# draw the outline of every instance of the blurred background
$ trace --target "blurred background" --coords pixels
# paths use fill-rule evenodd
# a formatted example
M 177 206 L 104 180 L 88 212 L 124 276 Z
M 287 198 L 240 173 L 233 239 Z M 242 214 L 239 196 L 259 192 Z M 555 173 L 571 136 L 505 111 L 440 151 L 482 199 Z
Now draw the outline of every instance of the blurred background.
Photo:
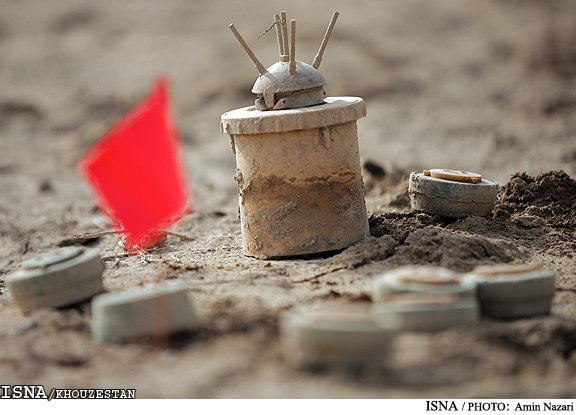
M 2 0 L 0 18 L 0 170 L 12 176 L 10 182 L 2 181 L 3 193 L 41 182 L 46 178 L 76 181 L 69 177 L 81 154 L 149 90 L 154 77 L 164 73 L 171 81 L 175 113 L 184 144 L 189 173 L 196 184 L 200 206 L 227 203 L 234 198 L 234 163 L 227 137 L 219 132 L 219 117 L 223 112 L 254 103 L 250 90 L 258 72 L 226 26 L 232 21 L 266 67 L 278 60 L 274 30 L 257 41 L 257 36 L 271 24 L 273 14 L 285 9 L 297 22 L 297 58 L 311 64 L 333 10 L 341 13 L 320 69 L 328 80 L 327 94 L 361 96 L 367 101 L 368 117 L 359 122 L 361 154 L 382 165 L 396 165 L 403 169 L 443 167 L 477 171 L 504 183 L 512 172 L 525 171 L 533 174 L 555 168 L 574 174 L 576 167 L 576 2 L 568 0 L 468 0 L 306 1 L 248 1 L 214 0 L 208 2 L 135 0 L 94 2 L 75 0 Z

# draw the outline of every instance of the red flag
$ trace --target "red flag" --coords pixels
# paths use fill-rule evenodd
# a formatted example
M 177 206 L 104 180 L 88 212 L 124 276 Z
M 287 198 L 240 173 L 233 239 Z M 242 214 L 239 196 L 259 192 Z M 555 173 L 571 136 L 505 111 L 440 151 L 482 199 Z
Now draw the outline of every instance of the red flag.
M 130 249 L 151 247 L 156 243 L 166 229 L 183 215 L 187 204 L 187 187 L 179 154 L 179 140 L 171 114 L 167 82 L 163 79 L 158 79 L 152 92 L 111 129 L 80 161 L 79 166 L 82 173 L 90 183 L 98 198 L 102 209 L 111 217 L 117 227 L 125 231 L 127 245 Z

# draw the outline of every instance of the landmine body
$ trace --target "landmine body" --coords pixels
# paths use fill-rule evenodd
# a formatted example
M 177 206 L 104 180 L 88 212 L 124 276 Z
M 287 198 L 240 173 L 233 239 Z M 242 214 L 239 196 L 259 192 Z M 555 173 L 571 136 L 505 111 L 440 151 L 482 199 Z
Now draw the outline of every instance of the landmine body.
M 461 217 L 472 215 L 487 216 L 491 214 L 497 197 L 498 189 L 498 183 L 494 181 L 483 179 L 481 175 L 475 173 L 455 171 L 444 169 L 434 169 L 429 171 L 411 173 L 409 181 L 409 193 L 411 201 L 411 208 L 429 213 L 452 217 Z
M 95 339 L 101 341 L 122 341 L 131 340 L 146 336 L 159 337 L 166 337 L 173 333 L 187 330 L 193 327 L 197 320 L 186 290 L 178 287 L 137 287 L 129 290 L 102 294 L 94 298 L 92 302 L 92 332 Z
M 374 284 L 374 313 L 379 322 L 398 330 L 411 331 L 437 331 L 456 325 L 477 322 L 479 314 L 474 284 L 468 281 L 462 281 L 460 275 L 444 268 L 432 266 L 405 266 L 384 273 L 376 278 Z
M 318 367 L 333 366 L 354 368 L 372 364 L 376 366 L 382 365 L 395 335 L 395 331 L 389 328 L 381 326 L 375 319 L 371 312 L 369 304 L 350 303 L 340 304 L 323 303 L 283 312 L 280 319 L 280 332 L 283 352 L 288 361 L 294 365 L 306 369 Z
M 21 311 L 26 314 L 36 309 L 50 307 L 63 307 L 73 305 L 88 300 L 93 296 L 104 291 L 102 281 L 102 275 L 104 268 L 102 261 L 96 250 L 79 247 L 66 247 L 47 252 L 24 262 L 21 269 L 7 276 L 6 281 L 8 287 Z
M 298 255 L 342 249 L 366 237 L 369 232 L 363 189 L 358 146 L 356 120 L 366 115 L 365 103 L 361 98 L 345 97 L 331 97 L 323 105 L 280 111 L 261 111 L 248 107 L 226 113 L 222 116 L 222 129 L 231 136 L 233 151 L 236 155 L 238 189 L 244 251 L 246 255 L 261 257 L 277 257 Z
M 236 156 L 238 190 L 244 254 L 261 258 L 287 257 L 343 249 L 359 241 L 369 234 L 368 221 L 363 192 L 356 121 L 367 114 L 363 99 L 354 97 L 333 97 L 324 99 L 325 79 L 317 70 L 330 33 L 337 17 L 335 12 L 313 66 L 295 60 L 295 20 L 291 21 L 292 47 L 288 56 L 286 23 L 280 31 L 280 19 L 276 16 L 280 53 L 280 61 L 265 69 L 252 52 L 233 25 L 229 26 L 260 72 L 252 91 L 258 95 L 254 106 L 238 109 L 222 114 L 221 131 L 230 135 L 233 152 Z
M 550 270 L 545 270 L 538 266 L 502 264 L 498 265 L 487 265 L 477 267 L 463 278 L 477 285 L 477 292 L 480 303 L 482 314 L 488 317 L 508 319 L 549 314 L 555 291 L 555 272 Z

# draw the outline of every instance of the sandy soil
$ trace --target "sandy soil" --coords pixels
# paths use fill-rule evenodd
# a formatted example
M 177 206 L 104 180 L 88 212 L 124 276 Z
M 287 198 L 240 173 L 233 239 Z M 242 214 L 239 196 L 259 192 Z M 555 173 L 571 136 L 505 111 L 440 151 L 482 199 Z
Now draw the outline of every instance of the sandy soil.
M 466 0 L 311 1 L 135 1 L 22 0 L 1 2 L 0 37 L 0 277 L 17 269 L 21 261 L 51 248 L 82 243 L 73 235 L 106 229 L 108 225 L 74 168 L 79 157 L 128 109 L 146 94 L 155 75 L 169 75 L 188 171 L 196 196 L 196 209 L 173 230 L 193 237 L 184 241 L 173 237 L 144 255 L 106 259 L 104 282 L 108 290 L 169 282 L 183 283 L 189 287 L 202 322 L 197 332 L 172 339 L 170 344 L 148 343 L 101 345 L 91 339 L 87 304 L 65 310 L 44 310 L 24 317 L 14 305 L 9 292 L 0 284 L 0 384 L 42 384 L 48 387 L 137 387 L 139 397 L 574 397 L 576 360 L 576 220 L 576 133 L 576 3 L 572 1 Z M 251 87 L 257 73 L 225 25 L 233 21 L 266 65 L 276 60 L 276 45 L 272 35 L 255 41 L 281 7 L 298 20 L 298 52 L 302 60 L 311 62 L 333 9 L 342 12 L 321 68 L 328 81 L 327 94 L 361 96 L 367 101 L 368 117 L 358 123 L 372 237 L 332 257 L 264 262 L 242 256 L 233 158 L 227 137 L 219 133 L 220 113 L 252 103 Z M 558 272 L 557 291 L 551 316 L 507 322 L 484 321 L 473 327 L 459 327 L 435 334 L 401 334 L 384 370 L 353 375 L 339 372 L 309 373 L 296 371 L 283 363 L 277 336 L 277 313 L 296 304 L 333 299 L 369 301 L 372 275 L 399 264 L 434 263 L 464 272 L 479 263 L 516 262 L 539 263 Z M 505 185 L 493 217 L 452 220 L 409 211 L 405 191 L 409 171 L 437 166 L 479 171 Z M 122 253 L 114 235 L 88 242 L 107 258 Z

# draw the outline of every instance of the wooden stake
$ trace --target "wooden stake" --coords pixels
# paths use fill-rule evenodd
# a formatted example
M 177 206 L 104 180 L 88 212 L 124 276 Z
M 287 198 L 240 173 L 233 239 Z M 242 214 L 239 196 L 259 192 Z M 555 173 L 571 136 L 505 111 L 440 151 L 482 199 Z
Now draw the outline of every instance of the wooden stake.
M 284 52 L 285 55 L 289 54 L 288 36 L 287 23 L 287 18 L 286 11 L 281 11 L 281 21 L 283 38 Z
M 282 26 L 280 20 L 280 16 L 276 14 L 274 17 L 275 17 L 276 25 L 276 31 L 279 50 L 279 55 L 281 56 L 285 54 L 282 33 Z
M 322 60 L 323 55 L 330 37 L 335 24 L 339 14 L 336 10 L 333 15 L 329 25 L 323 39 L 319 50 L 313 62 L 312 66 L 316 69 L 318 69 Z
M 291 39 L 290 60 L 290 75 L 294 75 L 296 71 L 295 46 L 296 44 L 295 40 L 296 38 L 296 21 L 295 19 L 291 19 L 290 24 L 291 22 Z
M 228 26 L 233 33 L 236 37 L 243 48 L 255 65 L 258 71 L 262 76 L 267 70 L 257 58 L 250 48 L 246 43 L 242 37 L 233 24 L 231 24 Z

